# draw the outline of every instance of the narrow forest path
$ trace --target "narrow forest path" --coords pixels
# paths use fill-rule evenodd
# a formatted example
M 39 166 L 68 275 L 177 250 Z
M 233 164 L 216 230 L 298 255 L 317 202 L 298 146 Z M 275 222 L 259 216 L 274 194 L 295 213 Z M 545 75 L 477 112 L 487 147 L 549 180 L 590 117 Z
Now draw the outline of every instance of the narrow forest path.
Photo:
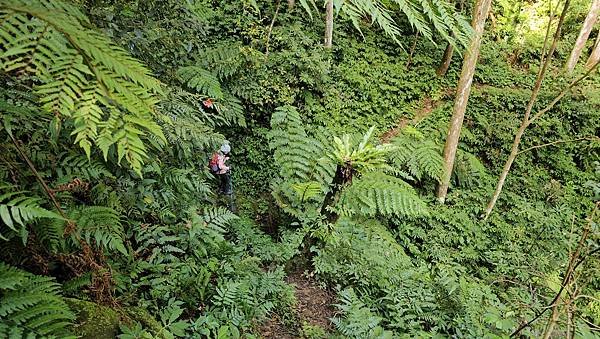
M 263 339 L 284 339 L 301 338 L 300 331 L 305 324 L 315 327 L 319 327 L 329 334 L 334 329 L 330 320 L 337 314 L 332 304 L 336 301 L 334 293 L 320 287 L 314 279 L 306 276 L 303 272 L 298 270 L 289 274 L 286 281 L 294 286 L 295 294 L 297 301 L 295 309 L 296 314 L 289 317 L 291 319 L 296 318 L 294 326 L 286 325 L 279 315 L 274 314 L 260 326 L 259 331 Z

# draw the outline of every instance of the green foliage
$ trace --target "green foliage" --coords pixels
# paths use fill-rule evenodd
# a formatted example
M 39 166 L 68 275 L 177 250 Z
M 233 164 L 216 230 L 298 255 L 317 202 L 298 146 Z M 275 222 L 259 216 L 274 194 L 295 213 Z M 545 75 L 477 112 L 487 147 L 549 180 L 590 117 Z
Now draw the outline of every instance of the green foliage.
M 391 331 L 385 331 L 379 324 L 383 319 L 372 313 L 368 307 L 360 301 L 352 289 L 344 289 L 339 294 L 340 304 L 335 305 L 343 313 L 343 318 L 334 318 L 332 320 L 337 330 L 346 337 L 351 338 L 393 338 Z
M 378 214 L 386 216 L 409 216 L 413 217 L 418 216 L 428 215 L 427 206 L 420 198 L 409 184 L 398 178 L 382 173 L 377 172 L 373 173 L 368 173 L 353 181 L 351 185 L 343 192 L 338 203 L 338 207 L 342 215 L 357 215 L 374 216 Z
M 40 198 L 28 196 L 26 191 L 17 191 L 15 186 L 4 183 L 0 183 L 0 217 L 3 223 L 8 229 L 0 232 L 0 239 L 7 240 L 7 231 L 16 233 L 20 235 L 25 244 L 28 233 L 27 225 L 33 221 L 41 218 L 60 219 L 64 219 L 59 215 L 40 206 Z
M 375 171 L 387 171 L 391 169 L 387 163 L 385 157 L 392 147 L 388 144 L 379 145 L 375 146 L 370 142 L 375 128 L 371 127 L 364 135 L 358 146 L 353 142 L 351 135 L 346 134 L 340 138 L 335 136 L 334 140 L 335 148 L 333 151 L 333 158 L 337 165 L 345 166 L 349 166 L 354 170 L 360 173 L 365 173 Z
M 124 255 L 128 254 L 123 242 L 124 233 L 119 214 L 113 209 L 101 206 L 87 206 L 69 211 L 69 216 L 77 226 L 72 236 L 83 238 L 88 243 L 94 242 L 98 247 L 111 251 L 117 251 Z
M 407 179 L 422 180 L 426 176 L 437 181 L 441 179 L 443 171 L 443 160 L 440 147 L 432 140 L 426 139 L 422 133 L 416 129 L 409 126 L 390 142 L 395 146 L 390 156 L 391 161 L 395 167 L 410 175 Z
M 217 78 L 210 72 L 202 68 L 195 66 L 181 67 L 177 72 L 187 85 L 189 87 L 196 90 L 197 92 L 205 94 L 209 97 L 219 100 L 223 98 L 223 92 Z
M 33 275 L 0 262 L 0 335 L 12 338 L 51 337 L 71 338 L 69 327 L 75 319 L 75 315 L 71 311 L 60 295 L 60 285 L 51 278 Z
M 275 161 L 280 165 L 280 175 L 288 180 L 305 182 L 313 180 L 321 184 L 325 184 L 329 182 L 333 176 L 334 168 L 330 161 L 326 157 L 330 150 L 329 146 L 318 139 L 309 136 L 305 130 L 298 111 L 294 107 L 288 106 L 276 108 L 271 119 L 271 132 L 269 133 L 270 147 L 274 152 Z
M 8 213 L 19 235 L 29 232 L 26 245 L 5 226 L 2 261 L 59 278 L 67 294 L 89 299 L 97 288 L 103 286 L 129 316 L 132 308 L 147 312 L 121 327 L 122 337 L 253 337 L 263 319 L 293 318 L 294 291 L 285 282 L 285 271 L 311 261 L 320 283 L 340 287 L 336 337 L 504 337 L 546 307 L 553 294 L 597 188 L 598 142 L 566 142 L 532 149 L 518 155 L 498 205 L 499 213 L 483 223 L 478 218 L 504 160 L 534 82 L 543 25 L 547 18 L 548 0 L 520 4 L 498 1 L 495 27 L 487 27 L 446 206 L 430 204 L 435 183 L 441 175 L 441 154 L 460 64 L 455 57 L 446 78 L 434 74 L 443 50 L 431 41 L 461 44 L 469 30 L 447 2 L 338 1 L 334 50 L 322 49 L 322 20 L 309 21 L 300 6 L 287 10 L 284 1 L 275 17 L 277 2 L 241 1 L 82 1 L 85 11 L 60 1 L 0 1 L 2 21 L 0 59 L 6 68 L 0 79 L 0 109 L 4 128 L 0 130 L 0 180 L 37 208 L 50 208 L 36 174 L 44 180 L 67 216 L 76 223 L 37 217 L 20 224 Z M 598 135 L 598 79 L 592 79 L 535 124 L 523 138 L 523 149 L 554 142 Z M 214 183 L 206 168 L 207 159 L 225 138 L 231 141 L 237 203 L 243 206 L 239 217 L 218 206 L 212 194 Z M 143 145 L 131 144 L 143 161 L 135 171 L 119 166 L 119 147 L 126 124 Z M 576 337 L 588 333 L 582 321 L 598 322 L 598 304 L 583 296 L 575 301 Z M 598 297 L 597 263 L 592 256 L 579 266 L 581 295 Z M 566 56 L 587 4 L 575 2 L 555 58 Z M 542 106 L 564 82 L 551 68 L 538 102 Z M 79 260 L 93 258 L 110 275 L 106 286 Z M 546 319 L 542 318 L 522 333 L 529 337 L 540 337 Z M 153 121 L 165 136 L 125 118 L 142 116 L 144 121 Z M 416 46 L 410 51 L 402 50 L 383 32 L 392 34 L 404 46 Z M 337 221 L 325 225 L 323 211 L 340 215 Z M 97 142 L 110 140 L 115 140 L 106 154 Z M 304 325 L 304 335 L 327 336 Z M 8 210 L 15 195 L 0 201 Z M 77 237 L 93 245 L 83 251 Z M 117 332 L 116 323 L 100 325 Z M 147 70 L 127 53 L 149 65 Z M 296 3 L 312 6 L 309 0 Z
M 409 0 L 396 0 L 389 2 L 374 0 L 354 0 L 352 1 L 334 2 L 338 10 L 344 13 L 352 23 L 354 27 L 362 33 L 360 24 L 366 16 L 371 18 L 371 23 L 375 23 L 390 37 L 396 42 L 401 43 L 398 39 L 403 33 L 393 16 L 393 11 L 397 10 L 407 18 L 412 28 L 433 42 L 433 32 L 440 34 L 442 38 L 454 46 L 467 46 L 472 29 L 461 13 L 456 13 L 452 5 L 445 1 Z M 302 4 L 309 14 L 312 12 L 306 0 L 302 0 Z
M 0 67 L 6 72 L 28 72 L 41 80 L 41 84 L 35 88 L 43 108 L 50 113 L 73 120 L 75 140 L 90 158 L 92 144 L 96 145 L 103 153 L 105 160 L 113 145 L 119 161 L 124 158 L 136 171 L 140 171 L 147 149 L 141 138 L 148 133 L 164 141 L 164 136 L 160 128 L 153 120 L 153 108 L 157 101 L 157 94 L 162 92 L 159 82 L 150 76 L 148 70 L 103 35 L 89 28 L 89 21 L 76 7 L 57 0 L 42 0 L 34 2 L 8 1 L 0 2 L 0 15 L 2 21 L 0 42 L 3 46 Z M 102 111 L 104 107 L 108 109 L 108 114 Z

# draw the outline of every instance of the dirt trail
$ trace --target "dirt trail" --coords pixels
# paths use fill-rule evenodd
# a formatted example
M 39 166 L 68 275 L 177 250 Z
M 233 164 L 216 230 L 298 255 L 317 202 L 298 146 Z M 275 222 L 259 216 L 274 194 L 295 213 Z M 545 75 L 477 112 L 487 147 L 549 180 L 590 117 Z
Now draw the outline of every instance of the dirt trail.
M 401 117 L 398 122 L 397 125 L 389 130 L 380 137 L 382 143 L 388 143 L 404 129 L 407 125 L 415 125 L 424 119 L 434 110 L 441 104 L 442 100 L 434 101 L 431 97 L 427 96 L 422 99 L 420 106 L 415 112 L 415 116 L 411 119 L 407 117 Z
M 295 292 L 297 303 L 295 311 L 298 319 L 295 329 L 285 325 L 278 315 L 274 315 L 260 326 L 259 332 L 264 339 L 285 339 L 300 338 L 298 332 L 304 323 L 314 326 L 319 326 L 327 332 L 331 332 L 333 328 L 329 319 L 336 315 L 334 307 L 332 305 L 335 301 L 335 295 L 330 291 L 320 288 L 312 278 L 306 277 L 301 270 L 288 274 L 287 282 L 295 286 Z

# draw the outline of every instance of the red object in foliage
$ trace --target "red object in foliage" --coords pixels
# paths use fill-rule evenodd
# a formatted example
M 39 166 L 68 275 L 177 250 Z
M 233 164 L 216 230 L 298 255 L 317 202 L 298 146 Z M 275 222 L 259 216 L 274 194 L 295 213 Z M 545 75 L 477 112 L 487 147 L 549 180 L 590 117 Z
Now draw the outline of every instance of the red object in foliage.
M 211 108 L 213 107 L 213 103 L 211 99 L 209 98 L 207 99 L 202 101 L 202 102 L 205 107 Z

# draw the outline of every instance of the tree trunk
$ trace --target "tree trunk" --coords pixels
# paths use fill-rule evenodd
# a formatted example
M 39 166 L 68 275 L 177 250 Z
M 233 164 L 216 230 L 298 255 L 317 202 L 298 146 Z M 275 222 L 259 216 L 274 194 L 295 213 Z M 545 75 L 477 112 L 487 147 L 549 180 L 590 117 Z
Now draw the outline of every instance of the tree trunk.
M 288 0 L 288 9 L 290 10 L 294 8 L 295 4 L 295 0 Z
M 454 50 L 453 46 L 449 44 L 448 44 L 444 52 L 444 54 L 441 62 L 437 70 L 436 69 L 436 74 L 439 76 L 445 76 L 450 65 L 452 58 Z
M 454 48 L 451 44 L 447 44 L 447 46 L 444 52 L 442 60 L 436 71 L 436 74 L 441 77 L 444 76 L 449 68 L 454 52 Z M 463 12 L 464 8 L 464 0 L 459 0 L 456 5 L 456 9 L 461 13 Z M 451 33 L 451 36 L 454 37 L 454 33 Z
M 565 66 L 567 73 L 571 73 L 574 69 L 586 43 L 600 12 L 600 0 L 593 0 L 589 11 L 584 22 L 569 58 Z
M 453 111 L 453 115 L 451 119 L 444 150 L 444 175 L 441 182 L 438 187 L 437 194 L 438 200 L 442 203 L 445 201 L 457 150 L 458 142 L 466 108 L 471 89 L 472 81 L 479 55 L 480 45 L 484 30 L 486 20 L 491 4 L 491 0 L 478 0 L 473 12 L 472 26 L 475 32 L 473 36 L 464 58 L 460 79 L 457 88 L 457 92 Z
M 321 215 L 326 217 L 327 221 L 333 225 L 338 220 L 339 216 L 338 214 L 329 210 L 329 207 L 333 207 L 337 203 L 340 194 L 343 188 L 351 182 L 353 174 L 353 170 L 351 167 L 338 164 L 331 184 L 330 189 L 326 195 L 321 206 L 320 213 Z
M 486 208 L 484 215 L 484 219 L 488 218 L 497 201 L 512 165 L 519 151 L 519 146 L 526 129 L 533 121 L 553 107 L 555 103 L 565 95 L 567 90 L 573 86 L 579 81 L 571 83 L 569 87 L 561 92 L 555 100 L 545 108 L 537 113 L 530 119 L 531 113 L 538 96 L 547 69 L 552 59 L 552 56 L 556 48 L 561 32 L 562 26 L 571 0 L 566 0 L 565 4 L 556 29 L 551 46 L 547 54 L 544 53 L 548 40 L 551 23 L 551 17 L 549 22 L 543 49 L 542 54 L 541 66 L 529 101 L 523 119 L 514 139 L 511 151 L 502 171 L 494 193 Z
M 329 0 L 326 4 L 326 23 L 325 32 L 324 47 L 330 49 L 332 46 L 333 24 L 334 13 L 333 0 Z
M 599 62 L 600 60 L 600 30 L 598 33 L 597 41 L 596 39 L 595 45 L 591 54 L 586 64 L 586 68 L 589 69 Z

